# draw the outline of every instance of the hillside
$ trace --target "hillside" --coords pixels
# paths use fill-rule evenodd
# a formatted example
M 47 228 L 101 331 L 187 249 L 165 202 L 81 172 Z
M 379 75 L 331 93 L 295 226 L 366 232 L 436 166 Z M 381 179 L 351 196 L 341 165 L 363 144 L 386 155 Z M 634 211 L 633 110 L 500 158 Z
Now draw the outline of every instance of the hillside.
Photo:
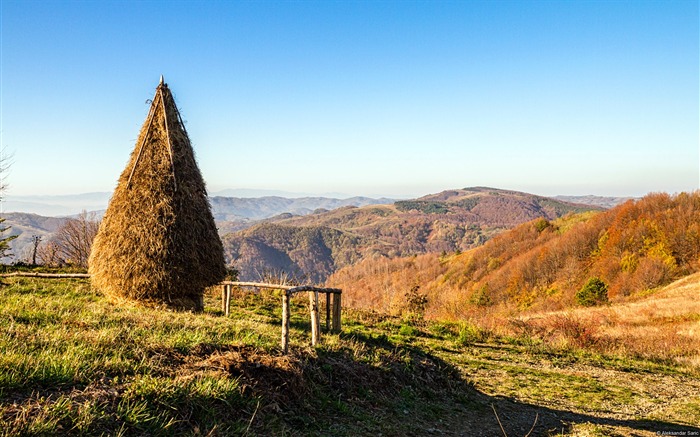
M 0 260 L 3 263 L 10 262 L 15 259 L 24 258 L 28 257 L 28 251 L 32 244 L 32 239 L 35 235 L 43 238 L 47 238 L 62 224 L 64 220 L 60 218 L 50 217 L 46 217 L 34 214 L 18 213 L 6 213 L 1 216 L 7 220 L 2 224 L 5 226 L 10 226 L 10 229 L 2 236 L 17 236 L 17 238 L 9 242 L 12 256 Z
M 336 270 L 365 258 L 406 256 L 415 254 L 463 251 L 480 245 L 498 233 L 524 222 L 537 218 L 555 219 L 566 214 L 590 210 L 591 207 L 567 203 L 525 193 L 477 187 L 447 191 L 413 200 L 398 201 L 391 205 L 373 205 L 362 207 L 345 207 L 330 211 L 319 211 L 303 216 L 287 214 L 268 219 L 262 224 L 224 236 L 224 245 L 228 260 L 232 261 L 244 279 L 258 279 L 258 274 L 262 268 L 278 271 L 282 270 L 293 275 L 321 281 Z
M 483 246 L 462 254 L 445 256 L 428 255 L 390 260 L 366 260 L 354 266 L 342 269 L 328 280 L 329 285 L 352 289 L 346 300 L 353 305 L 393 312 L 401 311 L 411 290 L 427 299 L 426 313 L 431 317 L 459 319 L 467 316 L 499 312 L 505 313 L 526 310 L 562 309 L 574 305 L 576 293 L 590 277 L 599 277 L 608 287 L 608 296 L 613 301 L 621 301 L 640 292 L 652 289 L 700 269 L 700 192 L 676 195 L 652 194 L 636 202 L 630 201 L 609 211 L 568 216 L 554 220 L 538 219 L 521 225 L 490 240 Z
M 297 227 L 281 226 L 269 223 L 259 225 L 235 234 L 230 234 L 223 237 L 225 255 L 227 260 L 233 260 L 233 264 L 239 271 L 239 277 L 243 280 L 258 280 L 267 275 L 275 276 L 284 273 L 305 282 L 320 283 L 336 269 L 336 265 L 349 265 L 358 260 L 360 256 L 359 247 L 363 244 L 361 239 L 349 233 L 326 227 Z
M 364 436 L 497 436 L 610 435 L 626 437 L 650 437 L 664 431 L 677 436 L 700 432 L 700 390 L 698 361 L 681 363 L 666 359 L 667 352 L 658 344 L 643 357 L 620 348 L 603 351 L 605 336 L 595 336 L 587 343 L 560 323 L 556 342 L 542 340 L 536 331 L 523 329 L 512 335 L 466 323 L 425 322 L 412 318 L 397 318 L 370 312 L 344 311 L 342 334 L 324 333 L 318 347 L 309 347 L 308 300 L 303 296 L 292 302 L 291 353 L 285 356 L 279 352 L 280 298 L 272 293 L 240 293 L 234 297 L 231 317 L 221 316 L 217 289 L 206 296 L 205 314 L 111 304 L 82 280 L 44 280 L 13 277 L 0 286 L 0 327 L 5 334 L 0 340 L 0 436 L 61 435 L 158 435 L 167 436 L 217 435 Z M 668 296 L 678 299 L 699 291 L 682 284 Z M 675 311 L 662 317 L 687 317 L 693 313 Z M 676 308 L 687 308 L 691 300 L 676 300 Z M 653 311 L 653 304 L 639 311 Z

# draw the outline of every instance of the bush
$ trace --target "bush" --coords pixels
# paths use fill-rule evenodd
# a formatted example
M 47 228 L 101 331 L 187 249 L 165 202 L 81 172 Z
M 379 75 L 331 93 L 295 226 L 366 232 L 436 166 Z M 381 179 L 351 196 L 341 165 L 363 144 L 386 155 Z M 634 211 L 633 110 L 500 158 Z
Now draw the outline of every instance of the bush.
M 594 277 L 589 279 L 587 283 L 576 293 L 576 300 L 579 305 L 586 306 L 593 306 L 608 302 L 608 285 L 603 281 L 596 277 Z
M 458 336 L 456 340 L 456 343 L 463 346 L 467 346 L 477 342 L 482 342 L 488 340 L 489 336 L 489 332 L 474 324 L 470 322 L 464 322 L 460 324 Z
M 470 303 L 476 306 L 484 307 L 492 304 L 492 301 L 490 297 L 489 289 L 488 284 L 484 284 L 483 286 L 475 290 L 471 296 Z
M 421 320 L 424 318 L 425 313 L 428 303 L 427 295 L 419 293 L 420 287 L 419 285 L 415 285 L 411 287 L 410 292 L 405 293 L 405 303 L 406 301 L 405 310 L 410 314 L 408 315 Z

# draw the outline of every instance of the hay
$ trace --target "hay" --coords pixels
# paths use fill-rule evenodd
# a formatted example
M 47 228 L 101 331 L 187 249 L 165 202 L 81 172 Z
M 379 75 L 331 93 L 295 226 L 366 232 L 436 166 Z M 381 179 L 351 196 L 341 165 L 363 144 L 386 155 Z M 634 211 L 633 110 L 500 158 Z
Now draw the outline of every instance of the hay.
M 161 80 L 152 103 L 149 114 L 141 130 L 129 162 L 120 177 L 93 244 L 89 263 L 92 285 L 114 300 L 129 299 L 180 308 L 200 310 L 204 289 L 223 280 L 225 276 L 223 248 L 215 226 L 203 179 L 197 166 L 190 142 L 169 88 Z

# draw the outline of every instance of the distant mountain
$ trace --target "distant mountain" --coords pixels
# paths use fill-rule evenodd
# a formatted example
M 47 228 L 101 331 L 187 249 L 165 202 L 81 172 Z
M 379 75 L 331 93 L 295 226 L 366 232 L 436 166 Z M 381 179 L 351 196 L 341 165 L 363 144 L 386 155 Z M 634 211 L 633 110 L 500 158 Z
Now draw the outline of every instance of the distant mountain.
M 210 201 L 220 235 L 242 230 L 252 226 L 262 219 L 288 217 L 329 210 L 344 206 L 359 206 L 394 202 L 390 199 L 375 199 L 360 197 L 341 199 L 318 197 L 306 197 L 290 199 L 281 197 L 270 196 L 258 198 L 212 197 Z M 12 227 L 7 235 L 19 235 L 11 244 L 13 257 L 2 260 L 0 262 L 11 262 L 19 258 L 24 259 L 33 235 L 38 235 L 47 238 L 66 218 L 73 217 L 84 209 L 95 211 L 98 218 L 102 217 L 109 198 L 109 193 L 91 193 L 73 196 L 28 196 L 23 198 L 37 201 L 25 209 L 29 211 L 44 211 L 49 214 L 41 214 L 21 212 L 9 212 L 2 215 L 7 218 L 5 224 Z M 3 206 L 6 211 L 12 206 L 22 205 L 16 196 L 13 201 L 3 201 Z
M 359 197 L 340 198 L 320 197 L 285 197 L 268 195 L 264 197 L 238 197 L 210 196 L 210 200 L 216 221 L 259 220 L 272 217 L 283 213 L 291 213 L 297 215 L 308 214 L 320 208 L 327 209 L 333 209 L 344 206 L 361 206 L 373 204 L 384 204 L 393 203 L 394 199 Z M 65 217 L 78 214 L 84 210 L 89 211 L 102 211 L 106 208 L 112 193 L 102 192 L 73 195 L 47 196 L 7 196 L 2 202 L 2 212 L 20 212 L 52 217 Z M 252 192 L 257 190 L 227 190 L 224 192 Z
M 466 250 L 481 244 L 497 233 L 537 217 L 555 218 L 567 213 L 593 209 L 589 206 L 577 205 L 519 192 L 477 187 L 458 190 L 450 190 L 412 200 L 397 201 L 359 197 L 344 199 L 318 197 L 286 198 L 274 196 L 259 198 L 212 197 L 211 202 L 219 233 L 223 236 L 229 261 L 234 260 L 244 279 L 257 279 L 264 269 L 280 270 L 321 281 L 338 268 L 369 256 L 393 257 L 431 252 Z M 48 236 L 63 220 L 29 214 L 6 213 L 7 225 L 12 226 L 11 233 L 21 235 L 13 243 L 15 257 L 22 257 L 33 235 Z M 36 196 L 34 200 L 48 201 L 91 202 L 95 207 L 100 200 L 106 205 L 109 193 L 92 193 L 78 196 Z
M 394 257 L 433 252 L 453 252 L 478 246 L 502 231 L 539 217 L 554 219 L 569 213 L 586 211 L 599 208 L 568 203 L 526 193 L 481 187 L 446 191 L 412 200 L 397 201 L 390 205 L 347 206 L 328 211 L 320 210 L 301 216 L 283 215 L 268 219 L 262 224 L 224 236 L 224 244 L 227 257 L 240 271 L 242 279 L 258 279 L 263 266 L 275 271 L 281 270 L 300 277 L 321 280 L 337 269 L 368 257 Z
M 78 214 L 84 210 L 86 211 L 105 210 L 112 193 L 104 192 L 95 192 L 72 195 L 14 196 L 10 195 L 3 199 L 2 208 L 3 212 L 12 212 L 27 213 L 53 217 L 68 216 Z
M 360 206 L 392 203 L 393 199 L 375 199 L 364 197 L 355 197 L 344 199 L 317 197 L 290 198 L 274 196 L 255 198 L 222 197 L 216 196 L 210 198 L 213 213 L 215 220 L 220 221 L 238 220 L 242 219 L 259 220 L 285 213 L 297 215 L 305 215 L 319 209 L 330 210 L 345 206 Z
M 210 197 L 235 197 L 248 198 L 271 197 L 273 196 L 291 198 L 308 197 L 312 195 L 305 193 L 299 193 L 279 190 L 253 189 L 240 188 L 236 189 L 226 189 L 213 192 L 209 192 Z
M 566 202 L 574 203 L 593 206 L 609 209 L 612 208 L 629 200 L 638 200 L 638 198 L 630 197 L 609 197 L 588 195 L 586 196 L 568 196 L 560 195 L 552 197 L 555 199 Z
M 282 226 L 270 223 L 264 223 L 237 233 L 224 236 L 225 253 L 229 261 L 235 260 L 234 265 L 240 272 L 241 279 L 261 279 L 265 274 L 285 272 L 305 282 L 319 283 L 336 270 L 338 264 L 348 265 L 360 259 L 361 248 L 365 245 L 363 239 L 349 233 L 327 227 L 310 226 L 306 227 Z

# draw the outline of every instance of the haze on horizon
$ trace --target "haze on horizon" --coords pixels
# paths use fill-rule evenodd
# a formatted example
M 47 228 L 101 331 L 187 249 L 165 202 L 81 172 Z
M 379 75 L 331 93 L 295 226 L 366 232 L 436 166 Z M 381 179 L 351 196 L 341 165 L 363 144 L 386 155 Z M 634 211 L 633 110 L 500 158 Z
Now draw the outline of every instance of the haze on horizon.
M 679 192 L 698 189 L 700 182 L 698 1 L 644 2 L 508 1 L 440 2 L 105 2 L 3 0 L 0 4 L 0 149 L 12 155 L 8 196 L 112 192 L 133 148 L 161 73 L 171 88 L 185 120 L 209 192 L 238 188 L 318 194 L 412 197 L 468 186 L 488 186 L 545 195 L 640 196 L 653 191 Z

